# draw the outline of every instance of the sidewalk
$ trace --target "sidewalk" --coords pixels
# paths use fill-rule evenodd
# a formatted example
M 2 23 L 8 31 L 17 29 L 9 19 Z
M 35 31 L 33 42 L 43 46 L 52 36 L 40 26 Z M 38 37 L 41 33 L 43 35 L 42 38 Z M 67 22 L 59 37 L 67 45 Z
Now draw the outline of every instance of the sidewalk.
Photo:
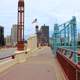
M 0 80 L 65 80 L 65 79 L 62 69 L 61 69 L 59 64 L 54 56 L 53 56 L 51 51 L 49 47 L 46 47 L 42 48 L 38 50 L 32 55 L 31 54 L 30 58 L 28 58 L 26 62 L 21 64 L 16 64 L 18 65 L 14 66 L 5 72 L 4 71 L 1 75 L 0 73 Z

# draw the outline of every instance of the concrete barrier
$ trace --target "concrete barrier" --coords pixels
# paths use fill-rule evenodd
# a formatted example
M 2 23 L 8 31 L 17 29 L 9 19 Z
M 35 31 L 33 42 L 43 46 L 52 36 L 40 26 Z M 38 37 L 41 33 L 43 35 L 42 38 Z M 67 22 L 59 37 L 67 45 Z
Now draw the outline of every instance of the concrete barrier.
M 22 63 L 27 61 L 27 58 L 30 58 L 35 51 L 37 51 L 38 48 L 34 48 L 36 49 L 30 49 L 32 50 L 28 49 L 23 51 L 15 51 L 15 54 L 1 59 L 0 62 L 0 73 L 3 72 L 8 69 L 14 65 L 19 64 L 17 63 Z
M 17 63 L 22 63 L 26 61 L 26 55 L 24 51 L 16 51 L 15 54 L 8 57 L 2 58 L 2 60 L 0 60 L 0 73 L 3 72 L 8 69 L 14 65 L 19 64 Z M 12 58 L 13 58 L 13 59 L 12 60 Z
M 18 51 L 17 53 L 16 51 L 15 59 L 16 63 L 22 63 L 26 61 L 26 56 L 25 51 L 21 52 L 23 51 Z
M 4 61 L 3 60 L 0 64 L 0 73 L 8 69 L 14 65 L 16 64 L 15 60 L 11 59 L 10 60 Z

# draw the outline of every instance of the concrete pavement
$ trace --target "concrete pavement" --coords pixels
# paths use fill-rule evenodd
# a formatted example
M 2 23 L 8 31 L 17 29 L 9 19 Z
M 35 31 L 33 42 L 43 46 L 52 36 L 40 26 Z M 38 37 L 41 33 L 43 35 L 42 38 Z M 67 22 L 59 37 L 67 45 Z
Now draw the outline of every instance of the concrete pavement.
M 30 54 L 32 55 L 27 59 L 26 58 L 26 62 L 21 64 L 18 64 L 12 67 L 6 71 L 0 74 L 0 80 L 66 80 L 62 69 L 61 68 L 58 62 L 54 56 L 53 56 L 50 48 L 48 47 L 44 47 L 34 52 L 34 54 Z

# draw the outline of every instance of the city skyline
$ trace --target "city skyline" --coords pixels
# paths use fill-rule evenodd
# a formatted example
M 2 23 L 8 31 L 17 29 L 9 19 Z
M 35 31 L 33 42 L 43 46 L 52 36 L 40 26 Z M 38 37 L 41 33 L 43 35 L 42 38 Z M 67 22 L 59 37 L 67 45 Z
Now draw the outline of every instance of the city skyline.
M 68 20 L 69 20 L 73 17 L 71 16 L 76 16 L 77 20 L 78 32 L 80 31 L 80 27 L 79 29 L 80 23 L 80 7 L 79 9 L 80 4 L 79 6 L 80 1 L 78 0 L 73 0 L 75 1 L 71 0 L 47 0 L 48 1 L 44 0 L 45 1 L 41 0 L 24 0 L 25 2 L 25 35 L 29 35 L 28 36 L 34 33 L 35 33 L 35 27 L 33 26 L 36 26 L 32 24 L 32 22 L 36 17 L 38 21 L 38 24 L 42 25 L 45 24 L 50 26 L 50 31 L 53 31 L 54 25 L 55 23 L 59 23 L 60 24 L 67 21 Z M 17 10 L 18 0 L 12 0 L 14 1 L 8 0 L 0 0 L 0 25 L 3 26 L 4 26 L 5 30 L 5 36 L 8 35 L 12 34 L 11 33 L 11 28 L 13 24 L 17 24 Z

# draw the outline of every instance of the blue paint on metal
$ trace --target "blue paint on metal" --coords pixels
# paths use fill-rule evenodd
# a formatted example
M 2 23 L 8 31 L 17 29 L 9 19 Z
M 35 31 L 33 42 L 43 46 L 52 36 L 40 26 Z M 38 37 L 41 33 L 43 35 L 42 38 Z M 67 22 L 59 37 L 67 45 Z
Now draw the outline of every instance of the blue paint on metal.
M 74 51 L 78 50 L 77 49 L 77 40 L 76 42 L 77 38 L 77 33 L 76 22 L 76 18 L 74 15 L 71 20 L 67 22 L 60 25 L 56 24 L 54 26 L 54 32 L 52 38 L 53 36 L 53 44 L 52 44 L 54 48 L 53 49 L 54 52 L 56 52 L 57 48 L 61 47 L 59 48 L 65 48 L 70 49 Z M 77 54 L 74 54 L 74 56 L 73 60 L 76 62 L 78 62 L 77 58 Z

